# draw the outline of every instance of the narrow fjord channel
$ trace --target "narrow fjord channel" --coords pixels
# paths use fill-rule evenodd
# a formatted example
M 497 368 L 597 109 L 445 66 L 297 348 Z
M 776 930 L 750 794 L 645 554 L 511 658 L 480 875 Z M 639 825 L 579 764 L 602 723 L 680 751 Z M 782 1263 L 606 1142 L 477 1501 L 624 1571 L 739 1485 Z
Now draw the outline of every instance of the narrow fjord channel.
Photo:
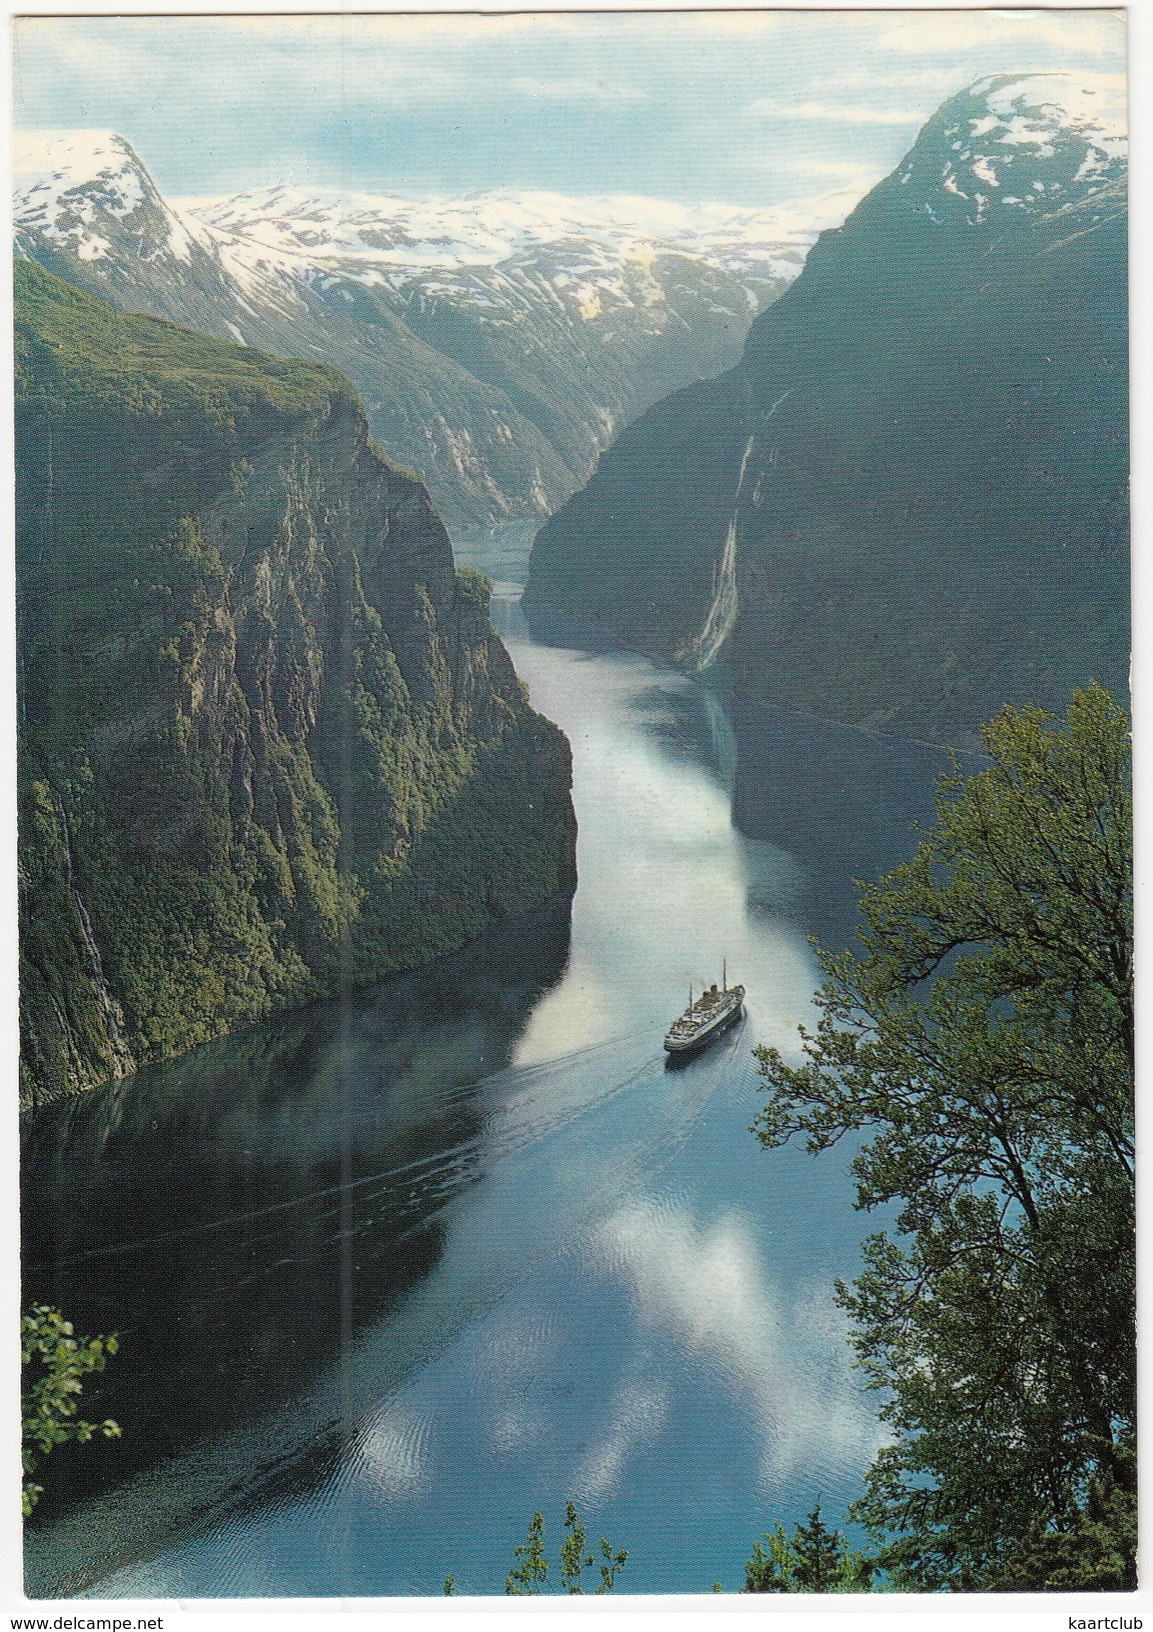
M 562 725 L 573 745 L 580 836 L 576 900 L 498 930 L 458 956 L 350 999 L 298 1012 L 28 1118 L 23 1133 L 25 1300 L 59 1303 L 84 1331 L 119 1331 L 123 1347 L 85 1407 L 118 1419 L 124 1437 L 63 1454 L 26 1551 L 33 1595 L 283 1597 L 437 1594 L 451 1572 L 459 1593 L 498 1593 L 536 1508 L 555 1552 L 566 1499 L 575 1501 L 591 1535 L 630 1551 L 619 1589 L 632 1593 L 736 1588 L 753 1539 L 777 1519 L 791 1525 L 814 1504 L 840 1519 L 881 1434 L 852 1368 L 832 1281 L 853 1274 L 868 1221 L 853 1213 L 847 1153 L 762 1152 L 748 1128 L 760 1101 L 754 1045 L 794 1046 L 818 973 L 806 935 L 843 939 L 852 920 L 852 877 L 890 865 L 910 850 L 909 821 L 927 816 L 943 754 L 769 711 L 734 722 L 708 690 L 631 654 L 589 654 L 534 645 L 518 619 L 516 564 L 488 549 L 470 555 L 497 578 L 493 612 L 538 709 Z M 694 986 L 721 977 L 722 959 L 748 992 L 746 1021 L 681 1070 L 666 1070 L 661 1035 Z

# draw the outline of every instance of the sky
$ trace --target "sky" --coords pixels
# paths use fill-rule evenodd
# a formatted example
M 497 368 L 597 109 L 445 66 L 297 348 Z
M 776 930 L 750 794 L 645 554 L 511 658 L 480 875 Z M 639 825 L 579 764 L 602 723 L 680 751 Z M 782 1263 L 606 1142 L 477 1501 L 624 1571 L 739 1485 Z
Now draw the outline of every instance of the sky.
M 16 128 L 83 127 L 116 131 L 130 140 L 165 195 L 210 197 L 274 183 L 408 196 L 458 195 L 492 188 L 541 189 L 580 195 L 623 193 L 675 200 L 769 207 L 846 189 L 859 196 L 894 166 L 942 100 L 986 72 L 1070 68 L 1117 74 L 1125 67 L 1125 20 L 1120 10 L 975 11 L 585 12 L 494 15 L 24 17 L 14 24 L 13 97 Z

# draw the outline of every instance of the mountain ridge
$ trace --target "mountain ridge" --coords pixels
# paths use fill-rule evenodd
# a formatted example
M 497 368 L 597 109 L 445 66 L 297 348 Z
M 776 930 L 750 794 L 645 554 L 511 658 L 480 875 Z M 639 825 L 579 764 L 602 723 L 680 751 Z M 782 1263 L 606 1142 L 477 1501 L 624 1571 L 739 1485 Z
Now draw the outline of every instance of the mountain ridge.
M 129 142 L 111 132 L 31 133 L 18 160 L 14 222 L 17 251 L 124 310 L 142 310 L 277 354 L 325 358 L 350 377 L 365 400 L 374 434 L 395 459 L 425 476 L 441 513 L 458 525 L 547 514 L 579 485 L 614 432 L 671 389 L 732 366 L 754 312 L 777 296 L 799 269 L 812 234 L 798 219 L 717 206 L 695 211 L 654 201 L 562 199 L 557 195 L 502 192 L 460 200 L 414 202 L 360 195 L 341 204 L 283 186 L 198 204 L 199 212 L 165 201 Z
M 1113 99 L 1090 117 L 1084 87 L 1059 76 L 988 76 L 944 103 L 896 169 L 812 247 L 800 278 L 752 325 L 742 360 L 729 374 L 664 400 L 621 434 L 589 483 L 537 534 L 524 604 L 539 637 L 612 639 L 691 668 L 714 664 L 737 694 L 876 728 L 963 742 L 1007 699 L 1060 706 L 1072 686 L 1094 676 L 1123 693 L 1127 666 L 1127 348 L 1125 156 Z M 723 640 L 714 639 L 727 554 L 731 570 Z

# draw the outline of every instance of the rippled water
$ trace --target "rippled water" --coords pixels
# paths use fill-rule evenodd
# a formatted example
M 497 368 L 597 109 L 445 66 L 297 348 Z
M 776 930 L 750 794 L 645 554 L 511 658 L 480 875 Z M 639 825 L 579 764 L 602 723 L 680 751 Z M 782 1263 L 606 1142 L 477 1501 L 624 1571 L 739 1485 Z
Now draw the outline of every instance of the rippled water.
M 577 1502 L 591 1535 L 630 1550 L 621 1590 L 686 1593 L 738 1582 L 753 1539 L 778 1518 L 789 1524 L 813 1505 L 840 1516 L 879 1440 L 871 1404 L 851 1370 L 831 1282 L 853 1272 L 866 1222 L 853 1213 L 845 1156 L 762 1151 L 747 1129 L 760 1099 L 754 1043 L 792 1047 L 816 978 L 807 932 L 839 937 L 851 923 L 851 876 L 908 852 L 907 819 L 927 813 L 937 754 L 777 714 L 743 719 L 738 792 L 748 839 L 730 821 L 736 747 L 727 715 L 707 692 L 634 656 L 540 649 L 525 640 L 510 580 L 494 602 L 536 706 L 562 724 L 574 745 L 580 880 L 570 923 L 564 902 L 496 932 L 467 953 L 343 1003 L 320 1005 L 36 1117 L 24 1129 L 26 1295 L 60 1302 L 85 1330 L 120 1330 L 124 1345 L 90 1408 L 120 1420 L 125 1438 L 63 1453 L 26 1557 L 30 1591 L 51 1594 L 328 1596 L 438 1593 L 448 1572 L 461 1592 L 499 1593 L 534 1509 L 543 1509 L 554 1553 L 566 1498 Z M 661 1035 L 693 986 L 719 977 L 724 959 L 748 992 L 746 1021 L 682 1070 L 665 1068 Z

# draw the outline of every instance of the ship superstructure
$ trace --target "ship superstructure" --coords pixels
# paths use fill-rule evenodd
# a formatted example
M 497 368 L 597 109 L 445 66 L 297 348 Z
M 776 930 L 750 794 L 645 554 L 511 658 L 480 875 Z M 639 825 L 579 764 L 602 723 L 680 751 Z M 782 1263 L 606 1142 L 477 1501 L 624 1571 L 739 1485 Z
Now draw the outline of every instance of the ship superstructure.
M 695 1051 L 732 1024 L 742 1014 L 745 989 L 742 985 L 728 986 L 726 966 L 721 987 L 714 984 L 694 1000 L 690 989 L 688 1007 L 672 1025 L 664 1039 L 664 1048 L 670 1055 L 682 1055 Z

